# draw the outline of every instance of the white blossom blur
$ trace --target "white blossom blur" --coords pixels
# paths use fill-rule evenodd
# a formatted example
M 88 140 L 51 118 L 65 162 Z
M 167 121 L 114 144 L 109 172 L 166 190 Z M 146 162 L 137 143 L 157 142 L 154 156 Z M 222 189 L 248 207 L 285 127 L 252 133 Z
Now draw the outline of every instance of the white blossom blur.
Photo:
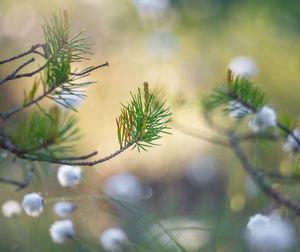
M 230 111 L 229 116 L 232 118 L 237 118 L 242 117 L 251 113 L 251 110 L 247 108 L 247 107 L 243 105 L 238 101 L 230 101 L 228 107 L 226 108 Z
M 299 151 L 300 147 L 298 143 L 296 141 L 292 135 L 288 135 L 286 142 L 283 147 L 284 151 L 290 151 L 294 152 L 294 153 Z M 300 140 L 300 129 L 295 129 L 293 132 L 293 134 L 296 138 Z
M 240 56 L 235 58 L 229 63 L 228 68 L 232 71 L 235 76 L 243 77 L 247 77 L 249 78 L 253 77 L 257 75 L 258 71 L 257 65 L 254 60 L 248 57 L 244 56 Z
M 138 177 L 133 174 L 125 172 L 123 173 L 119 173 L 112 176 L 108 178 L 104 184 L 103 189 L 104 192 L 114 198 L 123 200 L 134 204 L 138 204 L 140 200 L 147 199 L 151 197 L 152 195 L 152 190 L 151 188 L 146 186 L 141 183 Z
M 20 204 L 16 201 L 12 200 L 8 200 L 10 201 L 6 201 L 2 206 L 2 212 L 5 217 L 12 217 L 20 215 L 22 211 L 21 208 Z
M 71 220 L 60 220 L 62 221 L 57 221 L 52 224 L 49 230 L 52 238 L 53 242 L 61 244 L 65 242 L 68 239 L 72 238 L 75 234 L 74 227 L 73 229 L 73 224 Z
M 101 233 L 101 234 L 99 237 L 99 241 L 101 245 L 106 251 L 117 252 L 121 252 L 124 245 L 125 245 L 128 243 L 128 239 L 125 233 L 122 229 L 116 228 L 110 228 Z
M 158 18 L 165 14 L 169 7 L 169 0 L 134 0 L 134 5 L 139 15 L 143 18 L 148 18 L 153 19 Z
M 38 216 L 42 213 L 43 209 L 43 198 L 37 193 L 32 193 L 28 194 L 25 194 L 22 201 L 22 207 L 26 214 L 33 217 L 37 217 Z
M 191 160 L 186 170 L 185 171 L 186 176 L 189 181 L 198 186 L 206 186 L 213 181 L 215 180 L 218 175 L 219 171 L 219 166 L 217 161 L 214 157 L 206 155 L 202 155 L 196 157 Z
M 249 218 L 247 226 L 246 235 L 246 239 L 249 244 L 251 248 L 255 249 L 256 252 L 263 251 L 269 251 L 276 252 L 291 251 L 295 244 L 296 238 L 295 231 L 291 223 L 286 220 L 280 218 L 280 216 L 268 216 L 257 214 Z
M 53 210 L 56 215 L 62 218 L 67 218 L 72 214 L 75 209 L 75 207 L 71 202 L 65 201 L 60 201 L 56 203 L 55 203 L 53 207 Z
M 277 119 L 276 114 L 273 109 L 272 109 L 267 106 L 264 106 L 256 112 L 253 117 L 249 122 L 248 125 L 251 130 L 256 133 L 257 132 L 262 131 L 269 127 L 274 126 L 272 127 L 276 126 L 277 122 Z
M 65 187 L 72 186 L 74 186 L 80 183 L 81 181 L 81 168 L 78 166 L 73 166 L 63 165 L 58 168 L 57 177 L 60 184 Z
M 151 34 L 151 35 L 146 38 L 146 48 L 148 53 L 154 58 L 161 60 L 168 60 L 172 58 L 176 53 L 178 50 L 178 41 L 176 36 L 170 32 L 168 31 L 158 31 Z

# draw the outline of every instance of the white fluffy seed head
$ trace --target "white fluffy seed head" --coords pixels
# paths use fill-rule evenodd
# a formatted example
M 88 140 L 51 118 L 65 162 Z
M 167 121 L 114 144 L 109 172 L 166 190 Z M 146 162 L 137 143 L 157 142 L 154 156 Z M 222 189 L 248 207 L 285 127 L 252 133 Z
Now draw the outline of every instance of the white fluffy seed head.
M 107 194 L 115 198 L 119 199 L 133 203 L 138 203 L 140 200 L 149 198 L 152 194 L 152 189 L 150 188 L 145 187 L 140 181 L 138 177 L 133 174 L 124 172 L 125 173 L 122 172 L 114 175 L 108 178 L 105 183 L 103 187 L 103 191 Z
M 143 18 L 150 18 L 154 19 L 159 17 L 163 15 L 167 10 L 169 6 L 169 0 L 134 0 L 134 5 L 139 15 Z
M 283 147 L 284 151 L 290 151 L 295 153 L 299 151 L 300 150 L 300 146 L 299 145 L 296 141 L 293 136 L 289 135 L 288 136 L 286 142 Z M 300 129 L 295 129 L 293 132 L 293 134 L 296 138 L 300 139 Z
M 219 165 L 217 161 L 213 156 L 205 155 L 201 155 L 192 159 L 189 164 L 186 170 L 185 171 L 186 176 L 189 181 L 196 186 L 204 187 L 209 185 L 211 183 L 217 178 L 219 171 Z
M 58 168 L 57 176 L 58 180 L 61 185 L 66 187 L 70 186 L 74 186 L 80 183 L 81 181 L 81 168 L 78 166 L 73 166 L 63 165 Z
M 38 216 L 42 213 L 43 209 L 43 198 L 37 193 L 32 193 L 28 194 L 25 194 L 22 201 L 22 207 L 26 214 L 33 217 L 37 217 Z
M 240 56 L 235 58 L 229 63 L 228 68 L 233 72 L 234 76 L 245 77 L 251 78 L 257 75 L 258 71 L 257 65 L 254 60 L 248 57 L 244 56 Z
M 128 239 L 124 231 L 118 228 L 110 228 L 106 230 L 99 236 L 99 241 L 102 247 L 107 251 L 116 252 L 120 252 L 122 251 L 122 247 L 128 243 Z
M 8 200 L 10 201 L 6 201 L 2 206 L 2 212 L 5 217 L 11 217 L 20 215 L 22 211 L 21 208 L 20 204 L 16 201 L 12 200 Z
M 52 224 L 49 230 L 52 238 L 53 242 L 61 244 L 67 240 L 67 239 L 72 238 L 75 234 L 74 227 L 73 229 L 73 224 L 71 220 L 60 220 L 62 221 L 57 221 Z
M 271 251 L 275 252 L 290 251 L 294 247 L 296 239 L 295 231 L 292 225 L 286 220 L 284 220 L 277 216 L 265 216 L 260 214 L 256 214 L 249 219 L 247 226 L 246 237 L 247 241 L 251 247 L 257 251 Z
M 238 101 L 232 100 L 234 101 L 230 101 L 228 107 L 226 108 L 230 111 L 229 116 L 229 117 L 234 118 L 239 118 L 246 115 L 251 113 L 251 110 L 246 107 L 243 105 Z
M 53 210 L 56 215 L 62 218 L 67 218 L 72 214 L 75 209 L 75 207 L 71 202 L 65 201 L 60 201 L 56 203 L 55 203 L 53 207 Z
M 251 120 L 250 120 L 248 125 L 251 130 L 256 133 L 257 132 L 262 131 L 269 127 L 272 127 L 276 126 L 277 123 L 277 119 L 276 114 L 274 111 L 274 110 L 267 106 L 264 106 L 256 112 Z

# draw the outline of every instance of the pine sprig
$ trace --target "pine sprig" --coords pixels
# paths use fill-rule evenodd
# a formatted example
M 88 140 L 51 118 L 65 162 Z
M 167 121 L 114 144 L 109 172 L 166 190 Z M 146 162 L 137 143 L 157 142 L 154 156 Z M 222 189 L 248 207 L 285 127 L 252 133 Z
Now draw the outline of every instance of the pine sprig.
M 249 80 L 245 78 L 241 78 L 238 76 L 234 78 L 231 78 L 231 73 L 229 70 L 227 81 L 221 84 L 213 89 L 211 94 L 207 97 L 202 98 L 201 101 L 203 107 L 205 111 L 213 110 L 225 105 L 226 107 L 224 110 L 227 112 L 231 112 L 239 108 L 245 110 L 241 113 L 241 117 L 245 116 L 250 113 L 253 112 L 253 113 L 257 111 L 257 109 L 265 105 L 265 92 L 260 88 L 256 86 Z
M 94 83 L 92 82 L 79 82 L 77 81 L 89 75 L 90 73 L 82 74 L 71 73 L 71 63 L 89 59 L 86 55 L 93 54 L 89 51 L 92 44 L 85 42 L 91 37 L 82 37 L 83 32 L 78 33 L 77 35 L 70 39 L 70 25 L 68 19 L 68 15 L 67 11 L 63 11 L 63 14 L 58 17 L 55 14 L 50 22 L 46 21 L 43 27 L 46 44 L 45 52 L 48 58 L 44 76 L 41 78 L 44 90 L 45 91 L 55 87 L 54 92 L 48 95 L 49 98 L 69 109 L 76 110 L 68 101 L 66 97 L 76 96 L 83 99 L 86 98 L 82 91 L 78 92 L 78 87 L 82 87 Z M 94 67 L 90 67 L 83 70 L 83 73 L 87 70 Z
M 169 107 L 164 108 L 165 102 L 161 103 L 158 102 L 153 94 L 149 93 L 149 86 L 146 81 L 144 84 L 144 90 L 143 95 L 140 89 L 138 89 L 138 93 L 134 95 L 131 92 L 131 101 L 125 105 L 122 104 L 121 115 L 116 119 L 118 138 L 121 149 L 124 146 L 129 143 L 134 143 L 133 148 L 137 148 L 139 152 L 141 149 L 146 150 L 147 147 L 151 147 L 155 145 L 154 141 L 160 139 L 162 133 L 171 134 L 167 131 L 171 128 L 167 125 L 170 123 L 172 114 Z
M 79 138 L 78 133 L 78 128 L 75 127 L 77 120 L 72 116 L 68 116 L 60 111 L 58 107 L 53 107 L 46 113 L 39 111 L 34 111 L 28 120 L 21 122 L 19 128 L 16 133 L 11 133 L 10 136 L 14 144 L 20 148 L 25 153 L 38 157 L 50 158 L 56 156 L 58 152 L 61 155 L 65 155 L 72 151 L 74 146 L 73 142 Z

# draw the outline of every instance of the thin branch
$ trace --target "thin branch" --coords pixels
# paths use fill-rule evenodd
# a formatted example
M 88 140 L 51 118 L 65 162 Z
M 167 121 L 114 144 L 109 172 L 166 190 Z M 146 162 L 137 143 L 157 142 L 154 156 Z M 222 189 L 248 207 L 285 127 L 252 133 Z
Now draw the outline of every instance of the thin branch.
M 299 182 L 300 178 L 300 175 L 296 174 L 293 174 L 286 176 L 276 172 L 267 172 L 261 171 L 263 172 L 265 176 L 272 178 L 272 179 L 281 180 L 287 183 L 291 182 L 289 180 L 296 182 Z
M 280 138 L 278 136 L 266 133 L 260 133 L 256 134 L 252 133 L 247 133 L 249 134 L 240 135 L 239 137 L 239 141 L 248 141 L 258 139 L 262 139 L 272 141 L 278 141 Z
M 24 180 L 24 182 L 21 182 L 5 178 L 1 177 L 0 178 L 0 182 L 5 183 L 6 183 L 18 186 L 16 189 L 16 191 L 18 191 L 28 186 L 30 182 L 31 178 L 33 174 L 33 168 L 32 168 L 27 171 L 26 176 Z
M 106 67 L 104 66 L 109 66 L 109 64 L 107 61 L 106 63 L 90 68 L 85 71 L 78 73 L 70 73 L 70 75 L 78 76 L 82 76 L 87 74 L 88 73 L 93 71 L 99 68 Z
M 38 49 L 40 47 L 45 48 L 45 44 L 39 44 L 41 43 L 34 45 L 30 48 L 30 49 L 25 52 L 11 58 L 1 61 L 0 60 L 0 65 L 3 64 L 10 62 L 17 59 L 28 55 L 32 53 L 38 54 L 39 55 L 45 58 L 47 57 L 43 54 L 35 50 Z
M 271 198 L 278 202 L 279 204 L 284 205 L 288 208 L 292 210 L 299 216 L 300 216 L 300 205 L 294 201 L 290 199 L 284 198 L 286 197 L 282 194 L 274 190 L 270 184 L 265 180 L 261 172 L 257 171 L 248 161 L 246 157 L 240 148 L 238 143 L 238 139 L 236 135 L 232 132 L 231 131 L 228 135 L 230 143 L 234 151 L 234 152 L 239 159 L 242 165 L 245 170 L 251 177 L 260 187 L 264 192 L 267 195 Z
M 31 72 L 21 74 L 15 75 L 13 79 L 17 79 L 26 77 L 30 77 L 41 71 L 46 67 L 47 63 L 46 63 L 37 69 Z
M 7 81 L 12 80 L 17 78 L 15 77 L 19 75 L 16 74 L 23 68 L 34 61 L 36 60 L 33 58 L 31 58 L 21 65 L 14 71 L 12 73 L 1 79 L 0 80 L 0 85 L 6 82 Z
M 21 106 L 16 107 L 12 109 L 6 113 L 0 116 L 4 119 L 4 120 L 10 117 L 14 114 L 34 104 L 38 102 L 45 97 L 55 90 L 58 87 L 64 83 L 62 82 L 54 84 L 48 91 L 47 91 L 43 93 L 43 94 L 27 103 Z
M 33 161 L 43 161 L 51 163 L 67 165 L 71 165 L 88 166 L 93 166 L 97 164 L 102 163 L 111 159 L 123 152 L 125 150 L 132 146 L 135 142 L 131 142 L 126 145 L 122 147 L 118 150 L 110 155 L 100 159 L 88 162 L 89 161 L 69 161 L 74 159 L 67 159 L 69 158 L 62 160 L 64 159 L 52 159 L 42 158 L 34 156 L 31 156 L 27 154 L 15 154 L 20 158 L 25 159 Z
M 174 127 L 175 128 L 181 132 L 196 138 L 206 141 L 223 146 L 229 148 L 230 148 L 230 145 L 224 141 L 220 140 L 218 140 L 205 136 L 198 134 L 186 129 L 186 127 L 177 123 L 172 122 Z
M 60 82 L 62 83 L 57 83 L 52 86 L 49 90 L 43 93 L 43 94 L 27 103 L 21 106 L 16 107 L 7 112 L 7 113 L 0 115 L 1 118 L 5 120 L 14 114 L 34 104 L 35 104 L 45 97 L 47 96 L 57 88 L 65 82 Z M 106 63 L 103 64 L 88 70 L 88 72 L 94 71 L 96 69 L 109 65 L 107 61 Z M 45 67 L 46 65 L 46 64 L 37 70 L 35 71 L 37 71 L 40 69 Z M 79 74 L 82 75 L 86 74 L 87 71 L 84 73 Z M 23 77 L 25 77 L 24 75 Z
M 93 156 L 99 154 L 97 153 L 99 152 L 95 151 L 91 153 L 86 155 L 78 156 L 64 157 L 60 159 L 61 158 L 57 158 L 57 160 L 82 160 L 87 159 Z

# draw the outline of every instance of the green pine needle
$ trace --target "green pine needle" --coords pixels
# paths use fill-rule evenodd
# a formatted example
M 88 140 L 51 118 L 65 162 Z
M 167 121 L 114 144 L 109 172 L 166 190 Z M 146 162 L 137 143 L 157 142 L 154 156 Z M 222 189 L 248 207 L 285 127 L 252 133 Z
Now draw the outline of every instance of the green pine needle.
M 209 96 L 201 98 L 201 103 L 204 111 L 209 111 L 214 110 L 222 106 L 226 106 L 224 111 L 228 113 L 236 109 L 234 106 L 229 106 L 229 102 L 235 102 L 246 108 L 240 117 L 243 117 L 252 112 L 256 112 L 258 108 L 264 106 L 266 102 L 265 99 L 265 92 L 258 87 L 254 86 L 252 82 L 245 78 L 241 78 L 237 77 L 232 80 L 223 83 L 214 88 Z
M 138 151 L 145 150 L 149 147 L 156 145 L 154 142 L 162 137 L 162 134 L 171 134 L 167 131 L 170 129 L 169 124 L 170 123 L 172 114 L 169 107 L 164 108 L 165 102 L 162 103 L 158 102 L 153 94 L 149 93 L 147 81 L 144 84 L 144 90 L 143 95 L 140 89 L 138 89 L 138 93 L 134 95 L 131 92 L 131 101 L 125 105 L 122 104 L 121 115 L 116 119 L 117 125 L 117 130 L 119 143 L 121 148 L 129 143 L 134 143 L 133 149 L 137 147 Z

